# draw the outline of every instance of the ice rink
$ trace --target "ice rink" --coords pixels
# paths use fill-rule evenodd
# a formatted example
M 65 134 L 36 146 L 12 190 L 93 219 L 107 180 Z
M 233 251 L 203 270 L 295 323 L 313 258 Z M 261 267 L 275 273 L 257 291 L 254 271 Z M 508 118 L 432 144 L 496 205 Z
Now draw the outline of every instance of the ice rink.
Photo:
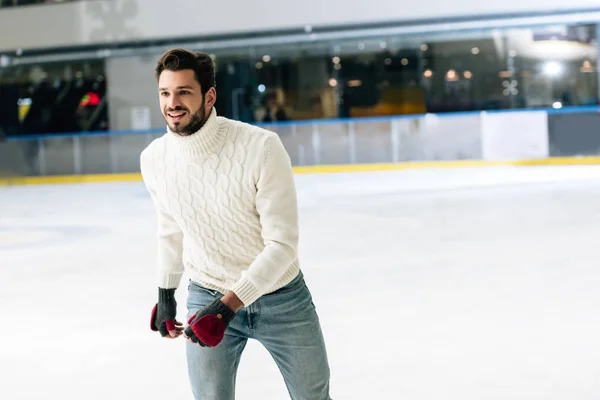
M 600 167 L 494 167 L 474 169 L 417 170 L 297 176 L 301 224 L 300 263 L 322 322 L 332 370 L 332 399 L 337 400 L 597 400 L 600 392 Z M 155 215 L 142 182 L 77 185 L 0 188 L 0 398 L 4 400 L 135 400 L 191 400 L 185 363 L 184 340 L 166 341 L 149 330 L 149 313 L 156 299 L 155 268 Z M 281 400 L 289 398 L 277 368 L 263 348 L 251 340 L 243 356 L 238 374 L 237 399 Z M 181 316 L 185 313 L 186 285 L 177 292 Z

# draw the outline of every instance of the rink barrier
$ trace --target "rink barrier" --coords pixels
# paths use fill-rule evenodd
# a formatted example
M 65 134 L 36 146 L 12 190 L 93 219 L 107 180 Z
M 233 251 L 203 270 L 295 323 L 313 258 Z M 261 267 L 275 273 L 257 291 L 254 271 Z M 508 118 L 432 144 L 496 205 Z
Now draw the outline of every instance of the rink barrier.
M 542 159 L 516 160 L 493 161 L 477 160 L 407 162 L 395 163 L 385 163 L 333 165 L 297 166 L 292 168 L 295 174 L 346 173 L 425 169 L 443 169 L 472 168 L 512 166 L 517 167 L 540 166 L 559 166 L 600 165 L 600 156 L 586 156 L 582 157 L 553 157 Z M 27 185 L 60 184 L 100 183 L 115 182 L 137 182 L 142 181 L 141 173 L 119 173 L 113 174 L 63 175 L 4 178 L 0 179 L 0 187 Z
M 297 121 L 260 125 L 277 133 L 289 154 L 295 173 L 323 173 L 406 169 L 411 168 L 449 168 L 497 165 L 543 165 L 597 163 L 596 159 L 587 157 L 584 162 L 580 156 L 597 156 L 600 148 L 600 137 L 597 133 L 600 117 L 598 105 L 557 109 L 519 109 L 341 119 Z M 99 182 L 139 180 L 139 155 L 155 139 L 164 135 L 164 129 L 152 129 L 147 131 L 121 131 L 31 135 L 7 138 L 0 146 L 0 185 L 18 184 Z

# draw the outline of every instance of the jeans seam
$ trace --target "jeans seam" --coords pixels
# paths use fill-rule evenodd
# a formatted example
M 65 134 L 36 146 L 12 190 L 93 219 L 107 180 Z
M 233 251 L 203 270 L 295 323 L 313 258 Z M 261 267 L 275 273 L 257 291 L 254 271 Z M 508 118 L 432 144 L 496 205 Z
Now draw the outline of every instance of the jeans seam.
M 261 316 L 261 309 L 259 301 L 258 300 L 255 304 L 255 308 L 254 313 L 255 316 L 253 325 L 251 329 L 252 332 L 254 332 L 257 328 L 259 324 Z
M 245 345 L 238 345 L 236 351 L 235 363 L 234 368 L 235 373 L 234 378 L 234 383 L 237 377 L 237 373 L 241 357 L 245 347 Z

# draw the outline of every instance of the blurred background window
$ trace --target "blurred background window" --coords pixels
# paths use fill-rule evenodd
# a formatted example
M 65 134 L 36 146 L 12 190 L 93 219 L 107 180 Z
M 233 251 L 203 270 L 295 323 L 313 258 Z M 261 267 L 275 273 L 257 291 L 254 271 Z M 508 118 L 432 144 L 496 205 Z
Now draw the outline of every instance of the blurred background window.
M 572 106 L 598 104 L 596 29 L 594 25 L 577 26 L 555 26 L 535 28 L 460 32 L 431 35 L 384 37 L 372 39 L 237 49 L 227 52 L 213 51 L 218 67 L 219 101 L 217 106 L 221 114 L 251 122 L 266 122 L 323 118 L 340 118 L 499 109 Z
M 0 70 L 0 105 L 3 111 L 0 115 L 0 125 L 7 135 L 47 133 L 62 133 L 104 130 L 109 129 L 106 99 L 106 84 L 103 60 L 92 60 L 88 61 L 54 63 L 35 65 L 27 65 L 11 67 Z
M 220 48 L 213 46 L 209 51 L 217 65 L 218 98 L 216 107 L 219 114 L 251 123 L 263 123 L 332 118 L 350 118 L 486 110 L 594 105 L 598 104 L 597 44 L 596 25 L 560 25 L 399 35 L 324 41 L 311 41 L 271 45 Z M 57 55 L 64 61 L 49 63 L 14 63 L 20 54 L 0 55 L 0 101 L 3 112 L 0 116 L 0 128 L 6 135 L 111 130 L 107 102 L 106 59 L 102 50 L 95 49 L 96 59 L 69 61 L 67 53 Z M 158 53 L 151 56 L 148 68 L 152 69 Z M 145 44 L 137 44 L 140 54 Z

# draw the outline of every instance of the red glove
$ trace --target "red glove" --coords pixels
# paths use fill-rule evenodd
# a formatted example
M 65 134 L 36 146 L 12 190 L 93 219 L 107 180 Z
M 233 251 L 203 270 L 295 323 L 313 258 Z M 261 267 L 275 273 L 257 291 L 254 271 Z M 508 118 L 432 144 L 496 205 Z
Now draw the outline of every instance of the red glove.
M 175 299 L 175 289 L 169 289 L 159 288 L 158 303 L 153 307 L 151 315 L 150 328 L 154 331 L 159 331 L 162 337 L 170 336 L 169 331 L 177 331 L 176 325 L 181 326 L 182 324 L 176 321 L 176 313 L 177 303 Z
M 185 329 L 185 333 L 193 342 L 198 344 L 203 347 L 215 347 L 222 341 L 226 328 L 237 314 L 227 307 L 220 299 L 216 299 L 206 307 L 200 310 L 193 316 L 188 321 L 189 326 Z

